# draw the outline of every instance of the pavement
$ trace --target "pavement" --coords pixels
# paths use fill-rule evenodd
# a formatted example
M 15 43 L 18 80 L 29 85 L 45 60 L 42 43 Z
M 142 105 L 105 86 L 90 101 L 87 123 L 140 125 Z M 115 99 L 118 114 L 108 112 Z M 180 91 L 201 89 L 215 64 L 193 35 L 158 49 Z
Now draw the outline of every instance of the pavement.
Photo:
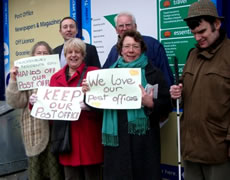
M 28 180 L 28 175 L 26 170 L 12 174 L 4 176 L 2 176 L 1 175 L 0 180 Z
M 21 110 L 17 109 L 18 110 L 15 110 L 11 107 L 4 101 L 0 101 L 0 156 L 0 180 L 27 180 L 27 172 L 26 170 L 28 166 L 27 163 L 27 158 L 25 154 L 24 146 L 22 142 L 20 125 L 19 120 L 20 117 L 21 119 Z

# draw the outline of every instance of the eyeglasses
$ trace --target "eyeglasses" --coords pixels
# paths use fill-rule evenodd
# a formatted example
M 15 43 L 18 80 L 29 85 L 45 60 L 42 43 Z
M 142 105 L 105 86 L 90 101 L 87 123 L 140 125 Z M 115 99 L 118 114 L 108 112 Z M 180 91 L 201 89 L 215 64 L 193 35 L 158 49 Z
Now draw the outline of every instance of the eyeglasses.
M 133 24 L 132 23 L 128 23 L 126 24 L 121 24 L 117 26 L 119 27 L 117 28 L 122 29 L 126 27 L 127 28 L 131 28 Z
M 129 50 L 131 48 L 134 50 L 139 50 L 141 48 L 140 45 L 134 44 L 133 45 L 129 44 L 128 45 L 124 45 L 121 47 L 125 50 Z

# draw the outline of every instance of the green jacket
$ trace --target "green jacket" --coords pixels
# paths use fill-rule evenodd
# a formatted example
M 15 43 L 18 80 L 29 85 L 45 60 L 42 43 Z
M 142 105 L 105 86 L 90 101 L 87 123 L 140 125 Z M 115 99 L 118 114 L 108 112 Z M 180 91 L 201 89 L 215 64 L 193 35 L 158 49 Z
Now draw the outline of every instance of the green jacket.
M 213 164 L 222 163 L 228 160 L 228 151 L 230 139 L 230 41 L 225 36 L 221 36 L 208 50 L 202 50 L 198 48 L 193 49 L 189 55 L 188 59 L 184 68 L 182 77 L 183 87 L 182 98 L 183 96 L 183 105 L 184 111 L 181 120 L 181 140 L 182 156 L 184 160 L 188 160 L 194 162 L 198 162 L 208 164 Z

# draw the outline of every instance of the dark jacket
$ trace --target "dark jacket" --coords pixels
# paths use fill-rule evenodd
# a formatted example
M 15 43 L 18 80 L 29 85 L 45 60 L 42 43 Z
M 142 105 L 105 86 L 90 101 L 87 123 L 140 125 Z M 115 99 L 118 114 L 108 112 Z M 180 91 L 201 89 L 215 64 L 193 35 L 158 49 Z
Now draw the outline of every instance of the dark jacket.
M 145 135 L 133 135 L 128 133 L 128 129 L 127 110 L 118 110 L 118 125 L 119 145 L 120 146 L 116 147 L 104 146 L 104 179 L 109 180 L 121 180 L 119 179 L 128 180 L 160 180 L 161 173 L 160 166 L 160 132 L 159 121 L 161 116 L 165 116 L 167 114 L 171 111 L 171 105 L 170 100 L 169 89 L 167 84 L 161 71 L 149 64 L 145 68 L 146 79 L 148 83 L 153 85 L 158 83 L 158 99 L 154 99 L 154 107 L 151 109 L 145 109 L 148 116 L 149 114 L 150 122 L 150 128 Z
M 147 47 L 146 55 L 152 64 L 163 72 L 165 78 L 169 86 L 171 86 L 173 83 L 174 85 L 174 80 L 173 75 L 168 62 L 168 59 L 165 52 L 163 45 L 157 40 L 151 37 L 147 36 L 142 36 L 143 39 Z M 103 66 L 103 68 L 108 68 L 117 61 L 119 53 L 118 55 L 118 53 L 116 45 L 114 45 L 111 50 Z
M 87 66 L 94 66 L 100 68 L 101 68 L 101 67 L 97 51 L 95 46 L 85 43 L 86 45 L 86 54 L 85 61 Z M 59 54 L 59 59 L 61 55 L 61 54 L 64 44 L 63 44 L 59 46 L 58 46 L 54 49 L 53 50 L 53 54 Z
M 230 140 L 230 61 L 229 57 L 230 53 L 230 40 L 223 37 L 221 41 L 214 46 L 206 50 L 196 48 L 191 51 L 183 71 L 182 79 L 183 89 L 182 96 L 183 94 L 184 111 L 181 120 L 181 139 L 182 155 L 184 160 L 208 164 L 214 164 L 223 163 L 228 160 L 228 148 Z

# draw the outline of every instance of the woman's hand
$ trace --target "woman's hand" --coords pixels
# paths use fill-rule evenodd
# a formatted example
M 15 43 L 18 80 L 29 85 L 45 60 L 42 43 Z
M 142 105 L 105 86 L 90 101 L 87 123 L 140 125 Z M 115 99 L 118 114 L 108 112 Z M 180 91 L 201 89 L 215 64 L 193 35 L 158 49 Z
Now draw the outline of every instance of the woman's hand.
M 141 87 L 142 95 L 142 105 L 148 107 L 149 108 L 153 108 L 154 104 L 153 99 L 153 89 L 149 91 L 151 92 L 147 93 L 142 85 L 139 85 L 140 89 Z
M 37 95 L 33 93 L 29 98 L 29 102 L 32 106 L 33 105 L 37 102 Z
M 86 92 L 90 90 L 89 86 L 86 79 L 83 79 L 82 84 L 82 91 L 85 95 Z
M 181 83 L 178 85 L 172 85 L 170 88 L 170 94 L 172 99 L 177 99 L 181 97 L 182 89 L 183 89 L 183 85 Z
M 10 69 L 10 79 L 13 79 L 11 80 L 16 81 L 16 77 L 18 73 L 18 67 L 14 66 Z
M 80 105 L 81 110 L 85 110 L 90 111 L 90 108 L 82 101 L 81 100 Z

